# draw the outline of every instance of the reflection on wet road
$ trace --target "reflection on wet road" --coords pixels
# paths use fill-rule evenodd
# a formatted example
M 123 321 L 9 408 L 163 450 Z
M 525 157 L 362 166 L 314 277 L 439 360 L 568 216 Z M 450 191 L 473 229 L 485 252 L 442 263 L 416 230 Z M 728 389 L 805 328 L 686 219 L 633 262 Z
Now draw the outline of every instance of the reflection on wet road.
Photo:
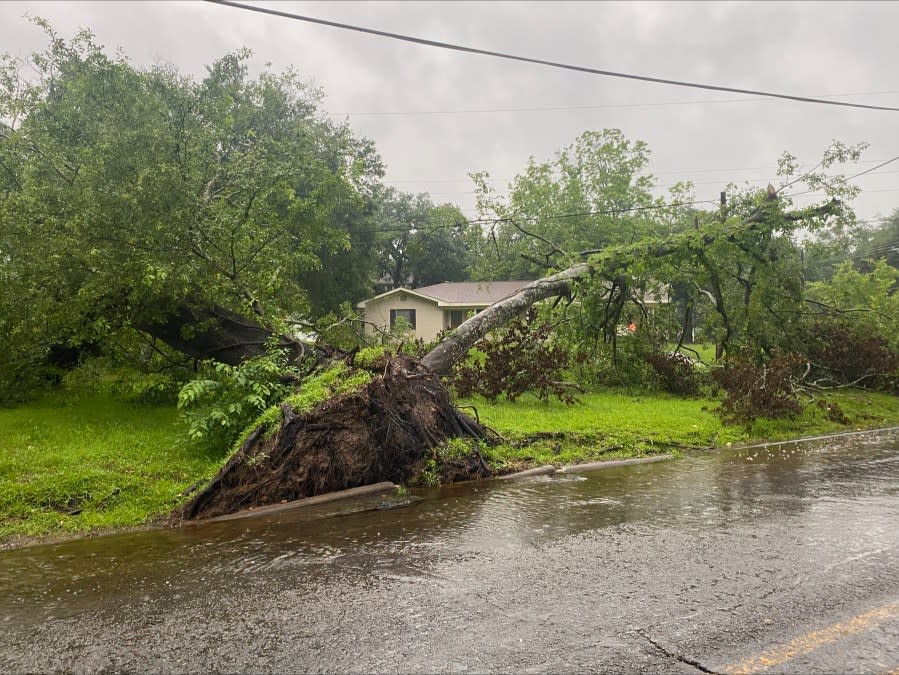
M 765 672 L 889 671 L 899 666 L 899 617 L 882 609 L 899 602 L 899 435 L 895 432 L 717 453 L 672 461 L 529 479 L 519 483 L 470 484 L 434 490 L 415 500 L 388 498 L 383 509 L 358 511 L 373 502 L 337 503 L 269 517 L 93 539 L 0 553 L 0 668 L 4 670 L 102 669 L 270 671 L 637 671 L 660 672 L 733 669 L 748 663 Z M 809 634 L 838 636 L 799 654 L 787 646 Z M 819 633 L 861 616 L 880 617 L 852 633 Z M 753 661 L 781 645 L 780 662 Z

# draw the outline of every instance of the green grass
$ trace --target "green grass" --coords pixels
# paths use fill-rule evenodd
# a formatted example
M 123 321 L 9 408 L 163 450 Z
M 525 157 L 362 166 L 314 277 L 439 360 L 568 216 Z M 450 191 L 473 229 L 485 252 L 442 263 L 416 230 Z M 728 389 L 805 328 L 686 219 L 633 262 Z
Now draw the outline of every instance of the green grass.
M 60 393 L 39 402 L 12 409 L 0 409 L 0 542 L 29 537 L 85 532 L 147 523 L 170 513 L 179 501 L 179 494 L 199 478 L 210 477 L 219 468 L 220 460 L 179 442 L 183 436 L 174 407 L 153 407 L 130 404 L 102 395 L 63 398 Z
M 36 403 L 0 411 L 0 543 L 13 544 L 41 537 L 90 532 L 145 524 L 167 516 L 184 499 L 179 495 L 196 481 L 211 478 L 224 460 L 181 441 L 185 434 L 174 408 L 132 405 L 107 395 L 75 396 L 59 392 Z M 802 416 L 792 420 L 760 421 L 749 427 L 726 427 L 712 411 L 715 401 L 610 391 L 583 395 L 579 404 L 571 406 L 525 398 L 514 403 L 477 400 L 461 402 L 476 405 L 481 420 L 501 433 L 508 442 L 484 450 L 484 459 L 503 472 L 544 464 L 567 464 L 617 457 L 628 457 L 767 440 L 782 440 L 843 430 L 899 425 L 899 396 L 844 391 L 827 397 L 837 402 L 852 422 L 845 426 L 827 420 L 823 409 L 809 404 Z
M 699 358 L 704 364 L 711 364 L 715 362 L 715 345 L 711 343 L 697 343 L 693 344 L 687 344 L 683 345 L 680 351 L 686 355 L 693 359 Z M 677 345 L 672 344 L 671 350 Z
M 545 464 L 570 464 L 609 458 L 638 456 L 756 442 L 784 440 L 852 429 L 873 428 L 899 424 L 899 398 L 883 394 L 853 391 L 828 394 L 828 400 L 838 403 L 850 420 L 848 425 L 827 420 L 825 411 L 812 403 L 796 419 L 760 420 L 749 426 L 725 426 L 714 412 L 718 402 L 706 399 L 684 399 L 662 394 L 642 395 L 613 391 L 582 395 L 578 404 L 571 406 L 525 398 L 513 403 L 505 401 L 490 403 L 482 399 L 465 400 L 459 405 L 474 405 L 482 422 L 499 432 L 507 442 L 489 451 L 495 468 L 510 470 Z

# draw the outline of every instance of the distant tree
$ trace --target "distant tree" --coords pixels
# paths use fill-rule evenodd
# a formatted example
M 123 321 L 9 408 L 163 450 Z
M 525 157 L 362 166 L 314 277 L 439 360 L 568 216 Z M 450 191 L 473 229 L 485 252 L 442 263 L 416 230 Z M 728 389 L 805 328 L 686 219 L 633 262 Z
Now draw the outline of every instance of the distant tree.
M 642 141 L 631 142 L 617 129 L 585 132 L 571 145 L 561 150 L 552 161 L 538 162 L 532 157 L 525 170 L 512 181 L 508 198 L 498 197 L 487 184 L 487 173 L 473 174 L 481 218 L 495 223 L 483 231 L 485 241 L 473 271 L 478 278 L 532 279 L 541 276 L 566 256 L 587 250 L 598 250 L 610 245 L 636 241 L 655 232 L 654 221 L 645 217 L 639 210 L 654 203 L 651 193 L 654 183 L 653 177 L 644 173 L 649 160 L 649 147 Z
M 891 267 L 899 269 L 899 207 L 887 217 L 872 226 L 867 227 L 862 231 L 859 244 L 853 254 L 858 266 L 862 269 L 868 271 L 874 268 L 872 261 L 883 259 Z
M 386 288 L 415 287 L 446 281 L 461 281 L 467 279 L 467 271 L 470 261 L 470 253 L 464 237 L 466 219 L 458 207 L 448 204 L 434 205 L 428 194 L 411 195 L 388 188 L 379 197 L 379 210 L 376 216 L 379 222 L 378 269 Z
M 432 207 L 429 211 L 426 228 L 416 231 L 409 242 L 409 266 L 413 287 L 424 286 L 447 281 L 453 282 L 467 280 L 471 255 L 463 235 L 465 227 L 465 217 L 457 206 L 447 204 Z

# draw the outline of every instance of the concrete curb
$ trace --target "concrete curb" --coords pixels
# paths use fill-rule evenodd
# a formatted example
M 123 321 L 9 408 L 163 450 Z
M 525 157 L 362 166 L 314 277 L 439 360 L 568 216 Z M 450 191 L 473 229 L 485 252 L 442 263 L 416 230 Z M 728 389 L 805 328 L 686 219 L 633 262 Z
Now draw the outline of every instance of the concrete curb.
M 515 473 L 503 475 L 493 478 L 493 480 L 500 481 L 510 481 L 533 476 L 554 474 L 557 470 L 553 465 L 545 465 Z M 469 481 L 472 482 L 480 482 L 478 481 Z
M 381 482 L 379 483 L 333 492 L 279 504 L 264 506 L 207 519 L 184 521 L 183 525 L 191 525 L 234 520 L 274 514 L 297 509 L 356 497 L 373 495 L 387 492 L 396 491 L 397 487 L 393 482 Z
M 491 478 L 487 478 L 480 481 L 463 481 L 467 484 L 491 481 L 509 481 L 543 475 L 550 475 L 558 473 L 573 473 L 636 464 L 650 463 L 672 459 L 674 455 L 668 454 L 645 457 L 614 460 L 597 461 L 580 464 L 568 465 L 557 468 L 552 465 L 546 465 L 514 473 Z
M 889 433 L 899 431 L 899 426 L 886 427 L 871 429 L 862 429 L 851 431 L 834 433 L 815 436 L 801 437 L 796 439 L 781 441 L 756 443 L 749 445 L 736 444 L 729 446 L 717 446 L 714 450 L 744 450 L 770 447 L 816 441 L 881 433 Z
M 672 459 L 674 455 L 668 454 L 618 460 L 596 461 L 587 463 L 564 466 L 557 471 L 560 473 L 575 473 L 580 472 L 626 465 L 637 464 L 650 463 Z

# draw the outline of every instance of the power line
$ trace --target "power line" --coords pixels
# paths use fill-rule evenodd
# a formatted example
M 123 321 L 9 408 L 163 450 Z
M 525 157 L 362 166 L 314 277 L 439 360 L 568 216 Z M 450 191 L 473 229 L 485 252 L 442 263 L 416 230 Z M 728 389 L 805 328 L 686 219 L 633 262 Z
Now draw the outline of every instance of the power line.
M 619 215 L 623 213 L 638 212 L 667 209 L 684 206 L 690 206 L 700 204 L 718 204 L 716 200 L 693 200 L 693 201 L 630 207 L 600 211 L 595 210 L 546 215 L 539 218 L 543 220 L 554 220 L 577 217 L 612 215 Z M 496 218 L 482 218 L 459 221 L 449 224 L 439 226 L 427 231 L 432 234 L 438 230 L 463 227 L 467 225 L 481 225 L 508 222 L 516 218 L 510 217 L 498 217 Z M 395 228 L 380 228 L 365 230 L 354 230 L 349 234 L 372 234 L 384 232 L 411 232 L 416 228 L 402 227 Z M 526 218 L 530 221 L 535 218 Z
M 854 252 L 846 255 L 847 258 L 856 260 L 873 259 L 877 259 L 885 257 L 893 252 L 899 252 L 899 239 L 885 248 L 880 250 L 867 250 Z
M 540 220 L 557 220 L 578 217 L 587 217 L 609 215 L 619 215 L 623 213 L 638 212 L 667 209 L 676 207 L 691 206 L 702 204 L 718 204 L 718 200 L 695 200 L 687 202 L 677 202 L 669 204 L 658 204 L 600 211 L 592 210 L 539 216 Z M 499 218 L 482 218 L 459 221 L 449 224 L 436 227 L 431 232 L 442 229 L 457 228 L 477 224 L 481 225 L 508 222 L 515 219 L 508 217 Z M 840 179 L 836 182 L 846 182 L 870 173 L 899 160 L 899 155 L 891 159 L 883 161 L 877 165 L 848 177 Z M 404 227 L 396 228 L 380 228 L 365 230 L 355 230 L 349 234 L 373 234 L 387 232 L 412 232 L 414 228 Z M 803 192 L 787 195 L 792 198 L 799 196 L 817 196 L 826 195 L 825 192 L 808 190 Z M 887 188 L 876 190 L 869 190 L 866 192 L 883 192 L 899 190 L 899 188 Z
M 857 178 L 861 176 L 872 172 L 882 167 L 890 164 L 898 160 L 899 160 L 899 154 L 897 156 L 883 162 L 875 166 L 853 175 L 848 177 L 849 178 L 840 179 L 840 182 L 845 182 Z M 895 173 L 893 172 L 882 172 L 885 173 Z
M 659 102 L 646 102 L 611 104 L 596 104 L 565 106 L 525 107 L 489 108 L 434 110 L 363 111 L 344 111 L 327 113 L 335 117 L 348 116 L 397 116 L 430 115 L 485 114 L 493 113 L 566 111 L 652 107 L 659 107 L 685 105 L 753 102 L 770 101 L 769 97 L 751 97 L 735 99 L 711 99 Z M 823 97 L 831 97 L 857 95 L 875 95 L 899 93 L 899 89 L 873 92 L 853 92 L 819 95 Z
M 754 184 L 757 186 L 763 186 L 770 182 L 770 178 L 758 177 L 760 178 L 747 178 L 739 180 L 717 181 L 701 181 L 699 182 L 689 181 L 693 186 L 716 185 L 724 185 L 731 183 L 739 186 L 745 183 Z M 479 192 L 475 189 L 469 190 L 426 191 L 431 195 L 453 195 L 476 194 Z M 490 194 L 501 195 L 506 195 L 511 194 L 511 190 L 495 190 Z M 894 171 L 882 172 L 880 175 L 892 174 L 899 173 L 899 170 Z M 864 190 L 864 192 L 872 192 L 876 190 Z M 797 196 L 806 193 L 797 193 Z
M 540 220 L 557 220 L 578 217 L 587 217 L 609 215 L 619 215 L 623 213 L 638 212 L 667 209 L 676 207 L 691 206 L 702 204 L 718 204 L 718 200 L 692 200 L 694 201 L 631 207 L 601 211 L 592 210 L 539 216 Z M 486 218 L 470 219 L 436 227 L 429 231 L 429 234 L 441 229 L 456 228 L 477 224 L 482 225 L 513 221 L 513 217 L 500 217 L 496 218 Z M 349 234 L 374 234 L 388 232 L 412 232 L 415 228 L 403 227 L 396 228 L 381 228 L 365 230 L 355 230 Z M 899 160 L 899 155 L 875 166 L 853 175 L 839 180 L 838 182 L 847 182 Z M 786 196 L 793 197 L 802 196 L 825 195 L 825 192 L 806 191 Z M 868 192 L 882 192 L 899 190 L 899 188 L 887 188 L 878 190 L 868 190 Z M 538 218 L 531 217 L 527 220 L 534 220 Z
M 864 256 L 869 255 L 881 255 L 894 250 L 899 251 L 899 239 L 863 250 L 857 251 L 853 255 L 860 255 Z
M 711 173 L 731 173 L 743 171 L 761 171 L 777 169 L 776 164 L 767 166 L 705 169 L 681 169 L 677 170 L 669 169 L 658 171 L 652 171 L 647 174 L 653 176 L 694 174 Z M 385 180 L 384 182 L 390 184 L 413 183 L 466 183 L 471 181 L 471 177 L 446 179 L 440 178 L 396 179 Z M 514 180 L 517 176 L 512 178 L 504 177 L 489 177 L 488 180 L 492 182 L 508 182 Z M 883 159 L 874 159 L 870 160 L 856 160 L 856 164 L 870 164 L 883 162 Z M 761 179 L 746 179 L 748 180 L 769 180 Z M 804 161 L 803 164 L 811 164 Z
M 465 46 L 379 30 L 262 7 L 244 4 L 230 0 L 205 0 L 210 3 L 300 21 L 368 34 L 425 46 L 527 63 L 595 75 L 698 89 L 727 92 L 825 105 L 895 112 L 899 112 L 899 108 L 895 107 L 856 103 L 802 96 L 676 80 L 593 68 Z
M 833 183 L 846 183 L 859 177 L 873 172 L 880 168 L 881 168 L 899 160 L 899 155 L 898 155 L 888 160 L 886 160 L 875 166 L 845 178 L 837 178 Z M 794 197 L 809 194 L 815 192 L 812 190 L 807 190 L 807 191 L 796 193 L 790 196 Z M 866 190 L 865 193 L 891 191 L 894 188 L 886 188 L 888 189 Z

